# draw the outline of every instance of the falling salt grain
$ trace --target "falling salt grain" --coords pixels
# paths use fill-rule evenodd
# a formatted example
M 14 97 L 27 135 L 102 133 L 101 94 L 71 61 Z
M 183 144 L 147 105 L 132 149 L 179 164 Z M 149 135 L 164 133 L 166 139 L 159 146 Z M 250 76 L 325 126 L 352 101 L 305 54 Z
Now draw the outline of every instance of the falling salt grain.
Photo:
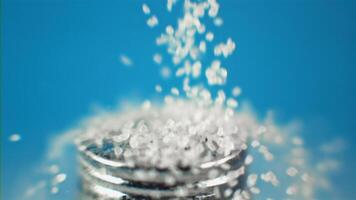
M 250 188 L 251 193 L 256 194 L 260 194 L 260 192 L 261 192 L 259 188 L 255 187 L 251 187 L 253 188 Z
M 176 88 L 174 86 L 171 90 L 171 93 L 174 95 L 179 96 L 179 90 Z
M 237 86 L 235 87 L 234 87 L 232 91 L 232 95 L 235 97 L 239 96 L 241 93 L 241 88 Z
M 147 21 L 147 25 L 152 28 L 153 27 L 154 27 L 158 25 L 158 18 L 154 15 L 150 17 Z
M 257 140 L 253 140 L 251 143 L 251 146 L 254 148 L 258 147 L 260 144 L 261 143 Z
M 149 6 L 147 4 L 143 4 L 142 7 L 142 11 L 143 9 L 144 14 L 149 15 L 151 11 L 150 10 Z
M 64 182 L 66 179 L 66 175 L 67 174 L 61 173 L 57 175 L 56 175 L 54 179 L 54 184 L 58 184 Z
M 57 194 L 59 191 L 58 187 L 52 187 L 51 190 L 52 195 L 53 194 Z
M 286 172 L 288 176 L 289 176 L 293 177 L 297 175 L 298 171 L 297 169 L 293 167 L 289 167 Z
M 214 25 L 219 27 L 223 25 L 223 22 L 222 18 L 218 17 L 219 18 L 215 18 L 214 21 Z
M 128 67 L 133 65 L 133 61 L 127 56 L 123 54 L 121 55 L 120 56 L 120 61 L 123 65 L 128 66 Z
M 160 54 L 156 53 L 155 55 L 154 53 L 153 60 L 156 64 L 161 64 L 162 62 L 162 56 Z
M 147 110 L 151 108 L 151 102 L 149 100 L 145 100 L 142 105 L 142 108 L 145 110 Z
M 227 106 L 232 108 L 236 108 L 238 106 L 238 102 L 234 99 L 233 98 L 229 98 L 227 101 Z
M 163 78 L 169 78 L 171 75 L 171 70 L 167 67 L 162 67 L 160 73 Z
M 9 137 L 9 141 L 12 142 L 17 142 L 21 140 L 21 136 L 18 134 L 13 134 Z
M 287 188 L 286 193 L 286 194 L 291 195 L 295 195 L 297 192 L 298 188 L 295 186 L 291 186 Z
M 250 174 L 249 176 L 248 174 L 247 181 L 247 185 L 248 187 L 252 187 L 256 184 L 258 177 L 258 175 L 256 174 Z
M 176 2 L 178 0 L 167 0 L 167 9 L 170 13 L 172 10 L 173 6 Z
M 247 155 L 244 162 L 246 166 L 247 165 L 250 165 L 253 161 L 253 159 L 254 161 L 253 156 L 249 155 Z
M 212 32 L 208 32 L 206 35 L 206 40 L 210 42 L 214 39 L 214 34 Z
M 162 91 L 162 87 L 160 85 L 156 85 L 155 87 L 155 91 L 159 93 L 163 92 Z
M 49 172 L 52 174 L 57 174 L 59 171 L 59 166 L 57 165 L 51 165 L 49 168 Z

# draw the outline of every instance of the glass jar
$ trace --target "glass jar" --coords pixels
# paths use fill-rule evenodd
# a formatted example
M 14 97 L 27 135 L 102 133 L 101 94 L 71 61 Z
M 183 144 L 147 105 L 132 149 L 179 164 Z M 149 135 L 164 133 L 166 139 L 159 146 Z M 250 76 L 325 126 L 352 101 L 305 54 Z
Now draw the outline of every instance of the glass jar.
M 210 199 L 230 199 L 234 191 L 244 187 L 246 176 L 244 175 L 246 170 L 243 164 L 245 156 L 245 151 L 236 151 L 226 156 L 214 158 L 212 161 L 203 163 L 194 168 L 178 168 L 174 170 L 160 169 L 153 167 L 142 167 L 136 166 L 132 163 L 126 163 L 122 161 L 113 160 L 108 152 L 110 152 L 110 145 L 105 143 L 99 148 L 93 144 L 91 140 L 84 140 L 77 144 L 79 155 L 81 186 L 82 190 L 80 199 L 87 200 L 93 199 L 97 200 L 152 199 L 199 199 L 203 200 Z

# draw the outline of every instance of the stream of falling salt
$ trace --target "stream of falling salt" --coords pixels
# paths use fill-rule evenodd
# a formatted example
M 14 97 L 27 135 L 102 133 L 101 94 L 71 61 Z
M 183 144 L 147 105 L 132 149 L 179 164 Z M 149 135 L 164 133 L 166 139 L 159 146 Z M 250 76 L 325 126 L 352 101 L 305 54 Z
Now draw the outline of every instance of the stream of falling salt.
M 214 31 L 205 24 L 210 20 L 214 26 L 219 27 L 223 26 L 223 20 L 219 15 L 219 3 L 215 0 L 186 1 L 167 0 L 167 9 L 170 13 L 174 8 L 179 9 L 178 5 L 183 5 L 183 15 L 177 19 L 176 24 L 169 24 L 162 28 L 163 32 L 156 38 L 156 45 L 165 47 L 169 58 L 164 58 L 162 53 L 154 53 L 152 57 L 154 63 L 161 67 L 161 75 L 165 78 L 173 76 L 182 81 L 180 85 L 174 85 L 169 88 L 163 88 L 159 83 L 153 87 L 157 93 L 165 93 L 162 105 L 147 100 L 143 102 L 141 108 L 135 108 L 125 112 L 112 112 L 88 118 L 84 123 L 74 130 L 77 143 L 81 149 L 80 141 L 93 140 L 95 144 L 95 148 L 99 150 L 109 141 L 112 149 L 97 154 L 115 161 L 122 161 L 130 165 L 161 168 L 175 171 L 179 168 L 186 167 L 195 169 L 202 164 L 211 160 L 229 155 L 234 152 L 247 151 L 243 166 L 232 174 L 239 176 L 247 176 L 247 187 L 235 190 L 228 187 L 224 191 L 216 190 L 215 195 L 223 199 L 247 200 L 252 199 L 314 199 L 316 188 L 323 184 L 322 174 L 313 169 L 308 162 L 302 139 L 295 135 L 294 130 L 280 127 L 275 124 L 272 117 L 268 117 L 262 124 L 250 111 L 237 112 L 236 108 L 240 107 L 238 99 L 241 93 L 241 87 L 235 86 L 230 93 L 225 93 L 223 87 L 226 83 L 229 74 L 224 62 L 238 47 L 232 38 L 228 37 L 223 41 L 216 41 Z M 146 3 L 141 6 L 149 28 L 157 28 L 164 26 Z M 68 177 L 55 166 L 50 167 L 55 175 L 52 181 L 51 191 L 54 195 L 59 192 L 59 187 Z M 119 58 L 127 66 L 132 65 L 134 61 L 123 55 Z M 219 176 L 217 171 L 212 170 L 208 172 L 209 179 Z M 167 184 L 172 184 L 178 180 L 171 178 L 166 180 Z M 284 194 L 276 196 L 273 188 L 277 191 L 283 190 Z M 271 185 L 272 189 L 264 190 L 263 184 Z M 233 186 L 237 184 L 235 180 L 230 180 L 229 185 Z M 254 165 L 264 166 L 254 172 Z M 143 179 L 145 175 L 139 173 L 135 175 Z M 221 88 L 212 93 L 211 87 Z M 226 165 L 221 167 L 227 170 L 232 166 Z

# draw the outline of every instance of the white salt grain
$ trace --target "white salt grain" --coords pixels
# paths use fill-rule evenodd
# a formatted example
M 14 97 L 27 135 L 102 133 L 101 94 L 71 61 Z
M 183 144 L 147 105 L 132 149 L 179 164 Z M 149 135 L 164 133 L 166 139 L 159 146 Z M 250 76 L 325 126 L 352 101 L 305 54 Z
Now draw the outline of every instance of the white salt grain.
M 147 15 L 148 15 L 152 12 L 151 11 L 148 5 L 147 4 L 143 4 L 142 7 L 143 13 Z
M 163 59 L 162 58 L 161 54 L 156 53 L 156 54 L 153 55 L 153 61 L 157 64 L 161 64 Z
M 232 90 L 232 95 L 235 97 L 239 96 L 241 93 L 241 88 L 237 86 L 235 86 Z
M 147 25 L 152 28 L 153 27 L 154 27 L 158 25 L 158 18 L 154 15 L 150 17 L 147 21 Z
M 206 35 L 206 40 L 210 42 L 214 39 L 214 34 L 212 32 L 208 32 Z
M 163 92 L 162 91 L 162 87 L 160 85 L 156 85 L 155 87 L 155 91 L 159 93 Z
M 214 19 L 214 25 L 219 27 L 223 25 L 223 19 L 219 17 L 218 17 Z
M 17 142 L 21 140 L 21 136 L 18 134 L 13 134 L 9 136 L 9 141 L 12 142 Z
M 293 177 L 297 175 L 298 171 L 297 169 L 293 167 L 289 167 L 286 172 L 288 176 L 289 176 Z
M 128 66 L 128 67 L 133 65 L 133 61 L 127 56 L 123 54 L 121 56 L 120 54 L 120 58 L 119 56 L 120 61 L 123 65 Z
M 162 67 L 160 73 L 163 78 L 169 78 L 171 75 L 171 70 L 167 67 Z

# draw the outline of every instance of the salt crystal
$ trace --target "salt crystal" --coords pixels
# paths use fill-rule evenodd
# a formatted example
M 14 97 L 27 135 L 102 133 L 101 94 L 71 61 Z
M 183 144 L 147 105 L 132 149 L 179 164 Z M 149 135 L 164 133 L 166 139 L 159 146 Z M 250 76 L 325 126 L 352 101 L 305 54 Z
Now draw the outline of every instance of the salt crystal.
M 246 166 L 247 165 L 250 165 L 253 161 L 253 156 L 249 155 L 247 155 L 244 162 Z
M 179 90 L 177 88 L 173 87 L 171 90 L 171 93 L 177 96 L 179 96 Z
M 156 85 L 155 87 L 155 91 L 159 93 L 163 92 L 162 91 L 162 87 L 160 85 Z
M 238 102 L 234 99 L 232 98 L 228 98 L 227 102 L 227 106 L 232 108 L 236 108 L 238 106 Z
M 289 167 L 286 172 L 288 176 L 289 176 L 293 177 L 297 175 L 298 171 L 297 169 L 293 167 Z
M 258 177 L 258 175 L 256 174 L 250 174 L 249 176 L 248 174 L 247 181 L 247 185 L 248 187 L 252 187 L 256 184 Z
M 208 32 L 206 35 L 206 40 L 210 42 L 214 39 L 214 34 L 212 32 Z
M 21 136 L 18 134 L 12 134 L 11 136 L 10 134 L 9 141 L 13 142 L 17 142 L 21 140 Z
M 153 27 L 154 27 L 158 25 L 158 18 L 154 15 L 150 17 L 147 21 L 147 25 L 152 28 Z
M 223 24 L 223 22 L 222 18 L 218 18 L 220 17 L 214 19 L 214 25 L 219 27 L 220 26 L 224 25 Z
M 67 176 L 65 175 L 67 174 L 61 173 L 57 175 L 56 175 L 53 182 L 55 183 L 53 184 L 57 184 L 61 183 L 65 181 Z
M 297 192 L 298 188 L 295 186 L 291 186 L 287 188 L 286 193 L 286 194 L 291 195 L 295 195 Z
M 160 54 L 156 53 L 155 55 L 154 53 L 153 59 L 155 63 L 160 64 L 162 63 L 162 56 Z
M 123 65 L 128 66 L 128 67 L 133 65 L 133 61 L 126 55 L 123 54 L 119 56 L 120 60 L 120 61 Z
M 235 97 L 239 96 L 241 93 L 241 88 L 237 86 L 235 86 L 232 91 L 232 95 Z
M 143 4 L 142 7 L 142 11 L 143 9 L 144 14 L 149 15 L 151 11 L 150 10 L 149 6 L 147 4 Z
M 170 77 L 171 75 L 171 70 L 167 67 L 162 67 L 160 73 L 162 77 L 166 79 Z

